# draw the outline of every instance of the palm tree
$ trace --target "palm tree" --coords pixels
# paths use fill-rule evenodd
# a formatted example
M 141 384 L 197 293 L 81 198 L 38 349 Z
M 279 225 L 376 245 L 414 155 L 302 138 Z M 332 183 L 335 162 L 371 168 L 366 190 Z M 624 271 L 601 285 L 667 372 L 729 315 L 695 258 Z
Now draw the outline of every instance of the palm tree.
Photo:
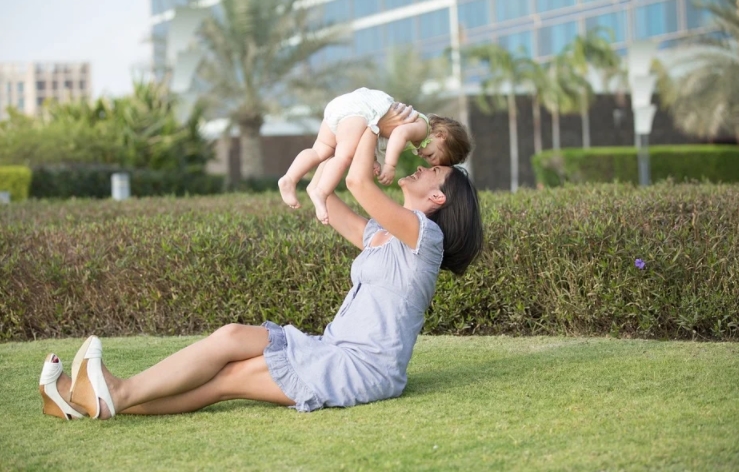
M 618 68 L 621 60 L 611 47 L 612 32 L 602 28 L 595 28 L 590 30 L 583 36 L 578 36 L 566 47 L 566 53 L 571 56 L 572 64 L 581 76 L 587 77 L 591 66 L 597 70 L 608 71 Z M 587 90 L 583 90 L 580 108 L 582 122 L 583 148 L 590 148 L 590 130 L 588 112 L 590 102 Z
M 328 31 L 312 23 L 311 9 L 303 7 L 300 0 L 223 0 L 221 4 L 224 15 L 206 19 L 199 32 L 207 52 L 199 70 L 199 77 L 208 84 L 207 103 L 218 114 L 225 115 L 239 128 L 241 149 L 241 174 L 251 177 L 259 177 L 263 175 L 260 129 L 267 114 L 280 111 L 291 105 L 301 93 L 313 90 L 321 81 L 316 71 L 310 76 L 300 69 L 309 58 L 327 46 L 338 43 L 338 30 Z
M 558 151 L 561 147 L 560 130 L 560 116 L 575 113 L 582 108 L 582 99 L 589 100 L 592 89 L 588 80 L 577 72 L 574 67 L 570 55 L 563 52 L 546 65 L 547 85 L 541 97 L 542 103 L 552 116 L 552 148 Z
M 664 73 L 660 74 L 660 95 L 663 103 L 667 105 L 676 124 L 684 132 L 707 138 L 714 138 L 722 131 L 731 132 L 739 142 L 739 59 L 739 0 L 716 0 L 702 6 L 713 13 L 714 23 L 720 32 L 717 36 L 700 38 L 696 49 L 681 58 L 674 66 L 678 68 L 687 68 L 689 72 L 668 82 Z
M 542 97 L 547 94 L 550 86 L 550 81 L 543 67 L 537 62 L 530 60 L 524 71 L 526 82 L 532 96 L 532 111 L 534 130 L 534 153 L 537 154 L 542 151 L 542 140 L 541 111 Z
M 385 91 L 397 101 L 412 105 L 418 110 L 426 114 L 431 113 L 436 113 L 447 105 L 449 101 L 443 94 L 444 84 L 449 76 L 448 65 L 446 61 L 441 58 L 437 60 L 423 59 L 416 50 L 410 47 L 392 49 L 383 67 L 373 66 L 368 69 L 356 69 L 352 74 L 352 87 L 365 86 Z
M 489 75 L 481 83 L 481 93 L 478 97 L 478 105 L 483 112 L 490 113 L 496 109 L 507 108 L 508 112 L 509 127 L 511 173 L 511 191 L 516 192 L 519 184 L 518 155 L 517 112 L 515 86 L 527 80 L 527 71 L 530 66 L 530 59 L 520 54 L 513 54 L 506 49 L 496 44 L 487 44 L 470 48 L 465 51 L 465 55 L 471 58 L 487 64 L 489 68 Z M 500 96 L 505 92 L 505 100 Z

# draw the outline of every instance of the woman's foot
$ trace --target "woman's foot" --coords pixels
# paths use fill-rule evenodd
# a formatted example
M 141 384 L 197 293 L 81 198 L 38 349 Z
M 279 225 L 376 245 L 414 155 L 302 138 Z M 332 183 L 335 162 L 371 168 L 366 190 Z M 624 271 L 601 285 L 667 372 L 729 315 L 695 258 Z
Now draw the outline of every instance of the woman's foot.
M 321 194 L 317 189 L 307 191 L 309 196 L 314 205 L 317 219 L 326 226 L 329 222 L 328 212 L 326 204 L 327 196 Z
M 71 401 L 83 407 L 90 417 L 94 419 L 107 419 L 115 416 L 116 412 L 109 387 L 115 379 L 102 364 L 102 344 L 97 336 L 90 336 L 78 351 L 73 363 L 72 372 Z
M 297 199 L 296 190 L 296 183 L 286 175 L 278 180 L 278 185 L 283 201 L 290 207 L 294 209 L 300 208 L 300 204 Z
M 43 413 L 49 415 L 69 420 L 83 417 L 84 410 L 76 405 L 68 403 L 65 399 L 69 398 L 69 394 L 71 383 L 71 378 L 63 373 L 63 367 L 60 359 L 55 354 L 50 353 L 45 360 L 39 383 L 39 390 L 43 400 Z

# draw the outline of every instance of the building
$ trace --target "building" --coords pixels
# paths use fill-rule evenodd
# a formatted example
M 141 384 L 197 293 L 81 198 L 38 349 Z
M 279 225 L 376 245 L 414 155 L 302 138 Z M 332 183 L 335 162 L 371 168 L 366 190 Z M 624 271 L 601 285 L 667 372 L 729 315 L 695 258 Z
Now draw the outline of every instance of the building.
M 670 48 L 677 40 L 706 31 L 707 12 L 696 8 L 692 0 L 313 0 L 304 2 L 326 23 L 351 25 L 352 39 L 345 45 L 328 48 L 316 58 L 317 62 L 326 63 L 343 58 L 369 56 L 380 62 L 393 47 L 413 45 L 425 58 L 438 57 L 456 45 L 453 40 L 457 31 L 461 42 L 468 45 L 495 42 L 513 51 L 524 51 L 526 55 L 544 61 L 558 53 L 577 35 L 599 26 L 610 28 L 614 34 L 614 48 L 623 53 L 628 43 L 636 40 L 651 39 L 660 43 L 661 48 Z M 169 28 L 175 15 L 175 7 L 190 5 L 218 12 L 218 0 L 152 0 L 152 35 L 154 39 L 154 70 L 160 78 L 167 69 L 167 44 Z M 466 70 L 465 83 L 479 82 L 480 75 Z M 177 59 L 170 54 L 169 59 Z
M 317 23 L 348 25 L 351 32 L 346 44 L 327 47 L 311 60 L 317 65 L 325 65 L 341 59 L 369 57 L 381 65 L 394 47 L 413 47 L 423 58 L 435 58 L 469 45 L 496 43 L 512 51 L 545 62 L 561 52 L 576 36 L 598 27 L 604 27 L 613 31 L 612 44 L 617 53 L 625 55 L 629 43 L 641 40 L 650 40 L 658 43 L 663 58 L 669 57 L 676 44 L 685 38 L 710 33 L 708 12 L 695 7 L 692 0 L 304 0 L 303 5 L 315 11 Z M 159 78 L 168 77 L 176 86 L 172 89 L 186 95 L 192 91 L 192 74 L 195 69 L 193 48 L 197 19 L 211 14 L 222 15 L 218 0 L 152 0 L 152 24 L 154 71 Z M 451 82 L 460 97 L 476 94 L 487 70 L 453 62 Z M 507 160 L 507 140 L 504 148 L 498 144 L 505 141 L 497 136 L 495 142 L 485 149 L 480 145 L 471 159 L 480 163 L 490 159 Z M 624 136 L 619 145 L 633 143 L 633 137 Z M 530 155 L 523 144 L 522 160 L 527 160 Z M 467 112 L 459 112 L 460 121 L 467 122 Z M 571 122 L 573 136 L 580 123 Z M 499 187 L 490 180 L 482 187 Z M 476 127 L 486 120 L 478 114 Z M 564 139 L 563 144 L 576 145 L 575 141 Z M 524 175 L 524 181 L 530 185 L 532 177 Z M 526 173 L 530 164 L 523 164 L 522 172 Z M 595 90 L 603 90 L 594 80 Z M 614 107 L 609 103 L 608 115 Z M 460 99 L 460 106 L 468 102 Z M 595 138 L 593 144 L 601 143 Z
M 7 107 L 13 107 L 28 115 L 38 115 L 45 100 L 50 99 L 65 102 L 72 100 L 91 98 L 91 71 L 89 63 L 10 63 L 0 65 L 0 120 L 8 118 Z

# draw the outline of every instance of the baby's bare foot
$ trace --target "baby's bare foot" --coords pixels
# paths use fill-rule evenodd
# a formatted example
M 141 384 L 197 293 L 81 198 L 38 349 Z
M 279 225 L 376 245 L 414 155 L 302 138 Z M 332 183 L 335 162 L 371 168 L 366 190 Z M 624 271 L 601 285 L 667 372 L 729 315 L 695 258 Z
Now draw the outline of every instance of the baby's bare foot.
M 300 208 L 300 204 L 297 199 L 296 192 L 296 183 L 286 175 L 278 180 L 278 185 L 283 201 L 290 207 L 294 209 Z
M 329 223 L 328 211 L 326 205 L 326 201 L 327 197 L 322 195 L 318 191 L 314 190 L 308 193 L 314 205 L 316 212 L 316 216 L 319 221 L 325 225 Z

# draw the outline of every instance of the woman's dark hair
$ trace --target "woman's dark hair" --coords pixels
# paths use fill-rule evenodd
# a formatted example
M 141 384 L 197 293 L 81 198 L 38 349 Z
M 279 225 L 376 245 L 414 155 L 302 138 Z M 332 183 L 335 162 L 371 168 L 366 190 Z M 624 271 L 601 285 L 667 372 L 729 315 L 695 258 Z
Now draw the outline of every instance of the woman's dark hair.
M 483 233 L 482 222 L 477 191 L 464 170 L 455 166 L 451 166 L 452 171 L 440 188 L 446 197 L 445 203 L 427 218 L 438 224 L 444 235 L 443 248 L 444 252 L 441 268 L 452 272 L 457 275 L 462 275 L 483 249 Z

